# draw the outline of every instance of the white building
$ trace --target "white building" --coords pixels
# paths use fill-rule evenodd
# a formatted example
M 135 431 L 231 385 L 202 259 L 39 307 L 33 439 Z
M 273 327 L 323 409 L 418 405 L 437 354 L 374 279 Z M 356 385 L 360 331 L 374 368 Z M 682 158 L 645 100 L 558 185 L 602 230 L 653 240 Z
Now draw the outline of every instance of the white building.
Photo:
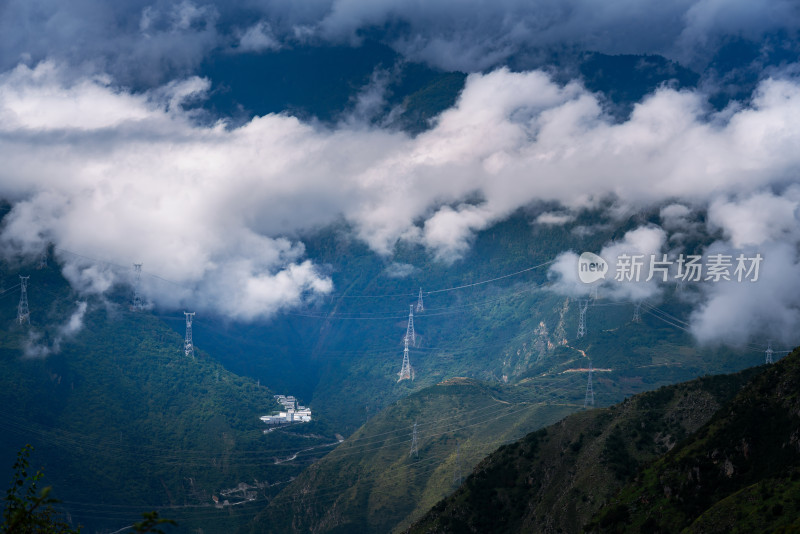
M 312 419 L 311 409 L 303 406 L 298 406 L 295 396 L 275 395 L 276 401 L 284 407 L 285 411 L 281 411 L 275 414 L 262 416 L 260 418 L 266 425 L 272 425 L 285 424 L 299 422 L 310 422 Z

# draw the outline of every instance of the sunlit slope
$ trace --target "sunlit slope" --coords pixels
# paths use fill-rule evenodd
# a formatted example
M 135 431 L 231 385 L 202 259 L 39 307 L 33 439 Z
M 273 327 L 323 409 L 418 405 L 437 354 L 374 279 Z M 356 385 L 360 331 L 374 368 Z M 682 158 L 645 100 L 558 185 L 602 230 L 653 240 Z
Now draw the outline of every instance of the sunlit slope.
M 800 350 L 768 367 L 715 414 L 710 421 L 651 465 L 637 474 L 594 518 L 589 527 L 591 531 L 635 532 L 648 531 L 727 532 L 758 532 L 795 531 L 800 525 L 797 519 L 800 508 L 800 449 L 797 442 L 800 431 Z
M 252 526 L 251 532 L 386 532 L 417 517 L 456 486 L 459 474 L 463 476 L 482 458 L 501 444 L 518 438 L 531 430 L 559 419 L 575 408 L 578 399 L 568 388 L 560 387 L 558 379 L 549 381 L 549 394 L 546 401 L 532 400 L 540 397 L 531 388 L 490 385 L 466 379 L 452 379 L 441 384 L 426 388 L 395 403 L 370 420 L 329 455 L 309 468 L 271 501 L 268 507 Z M 417 426 L 416 448 L 413 439 L 415 422 Z
M 516 443 L 502 447 L 479 464 L 466 481 L 453 495 L 440 502 L 409 530 L 414 533 L 445 532 L 580 532 L 584 524 L 643 466 L 684 440 L 710 419 L 723 404 L 734 396 L 758 370 L 754 369 L 735 374 L 707 377 L 641 394 L 610 407 L 577 413 L 556 424 L 532 433 Z

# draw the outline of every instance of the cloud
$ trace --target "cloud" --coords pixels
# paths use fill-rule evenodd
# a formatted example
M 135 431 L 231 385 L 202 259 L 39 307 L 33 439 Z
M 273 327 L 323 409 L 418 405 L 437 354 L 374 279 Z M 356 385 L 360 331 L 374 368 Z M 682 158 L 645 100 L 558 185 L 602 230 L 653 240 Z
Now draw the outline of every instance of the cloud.
M 588 295 L 592 290 L 590 285 L 585 284 L 578 279 L 578 263 L 579 255 L 571 251 L 560 253 L 548 270 L 548 277 L 550 280 L 550 289 L 556 293 L 572 297 L 578 297 Z
M 23 353 L 26 358 L 45 358 L 52 354 L 56 354 L 60 352 L 62 343 L 72 338 L 83 329 L 84 323 L 83 319 L 88 307 L 87 302 L 83 301 L 77 301 L 77 306 L 66 322 L 56 327 L 54 336 L 51 341 L 46 339 L 42 333 L 34 329 L 30 329 L 23 346 Z
M 405 278 L 415 273 L 418 269 L 414 266 L 410 264 L 397 262 L 393 262 L 385 268 L 385 272 L 388 277 L 393 278 Z
M 709 208 L 709 222 L 712 228 L 722 228 L 733 246 L 739 248 L 753 245 L 757 246 L 769 241 L 788 241 L 797 242 L 800 237 L 800 186 L 792 185 L 780 195 L 776 195 L 771 192 L 762 192 L 737 200 L 716 199 Z
M 708 232 L 722 231 L 724 238 L 711 244 L 705 254 L 726 254 L 734 261 L 740 255 L 747 257 L 763 256 L 757 282 L 722 281 L 701 286 L 704 301 L 692 312 L 691 329 L 699 341 L 708 343 L 722 342 L 740 345 L 755 340 L 763 344 L 766 336 L 786 346 L 797 344 L 796 332 L 800 330 L 800 265 L 800 186 L 791 185 L 779 195 L 771 191 L 763 191 L 734 198 L 721 198 L 712 202 L 708 211 Z
M 83 301 L 77 302 L 77 308 L 71 315 L 65 324 L 61 325 L 59 329 L 60 334 L 64 337 L 68 337 L 73 336 L 83 328 L 83 318 L 87 310 L 87 303 Z
M 238 44 L 238 50 L 244 52 L 258 52 L 279 50 L 283 46 L 276 37 L 268 21 L 263 20 L 250 27 L 241 34 Z
M 649 226 L 635 229 L 626 233 L 622 240 L 610 243 L 602 248 L 600 254 L 609 264 L 610 275 L 604 281 L 601 286 L 604 297 L 609 297 L 615 300 L 628 300 L 639 301 L 656 297 L 662 292 L 659 283 L 664 277 L 659 278 L 659 273 L 655 270 L 651 279 L 651 258 L 661 259 L 663 255 L 663 248 L 666 242 L 666 232 L 658 227 Z M 619 265 L 625 263 L 625 256 L 632 257 L 641 255 L 642 265 L 637 269 L 635 260 L 631 259 L 632 269 L 629 276 L 615 276 L 620 273 Z
M 596 2 L 585 0 L 502 0 L 494 2 L 479 0 L 438 0 L 434 2 L 386 0 L 318 0 L 301 2 L 199 1 L 125 0 L 114 2 L 79 0 L 64 3 L 51 0 L 7 0 L 0 23 L 0 71 L 10 69 L 22 59 L 36 63 L 48 59 L 66 62 L 85 73 L 110 72 L 120 84 L 149 88 L 179 76 L 189 75 L 212 53 L 231 50 L 263 52 L 300 44 L 358 44 L 365 34 L 383 41 L 409 59 L 426 61 L 438 67 L 473 72 L 494 68 L 510 57 L 546 55 L 548 51 L 562 49 L 636 54 L 657 53 L 702 67 L 730 36 L 759 40 L 769 33 L 793 36 L 800 27 L 800 14 L 792 0 L 680 0 L 655 4 L 644 0 Z M 792 48 L 791 37 L 780 45 Z
M 334 0 L 317 4 L 323 10 L 307 10 L 302 22 L 307 34 L 330 41 L 355 41 L 364 30 L 382 28 L 384 40 L 407 57 L 426 61 L 443 68 L 473 72 L 497 66 L 498 62 L 516 54 L 525 54 L 532 50 L 572 48 L 615 54 L 659 53 L 683 61 L 707 61 L 726 36 L 735 35 L 757 40 L 766 33 L 778 30 L 795 31 L 800 27 L 800 15 L 792 1 L 758 1 L 682 0 L 657 4 L 641 0 L 627 1 L 594 2 L 583 0 L 502 0 L 497 2 L 444 0 L 435 2 L 413 2 L 393 0 Z M 276 6 L 281 16 L 287 17 L 290 11 Z
M 617 301 L 625 300 L 640 301 L 646 299 L 658 298 L 662 291 L 659 282 L 664 278 L 659 276 L 657 271 L 650 281 L 651 255 L 659 259 L 666 241 L 666 234 L 663 229 L 653 226 L 647 226 L 626 232 L 622 239 L 610 242 L 603 247 L 599 254 L 608 264 L 608 272 L 604 278 L 590 284 L 582 283 L 578 276 L 578 263 L 579 255 L 571 251 L 560 254 L 548 270 L 548 276 L 551 281 L 550 290 L 554 292 L 572 297 L 588 296 L 597 286 L 599 295 Z M 641 256 L 640 260 L 625 260 L 634 256 Z M 630 269 L 621 266 L 627 263 L 631 265 Z
M 486 228 L 494 218 L 492 213 L 484 208 L 463 204 L 455 210 L 447 206 L 442 207 L 426 220 L 422 232 L 422 242 L 430 249 L 435 250 L 435 255 L 440 261 L 451 262 L 461 257 L 469 247 L 469 239 L 478 231 Z
M 764 243 L 756 249 L 750 248 L 745 254 L 748 258 L 760 253 L 763 258 L 757 282 L 731 280 L 701 285 L 704 299 L 691 313 L 690 328 L 694 336 L 702 343 L 723 343 L 740 346 L 752 341 L 764 346 L 771 339 L 777 346 L 792 347 L 797 346 L 797 333 L 800 329 L 800 286 L 797 282 L 800 277 L 800 261 L 797 254 L 797 243 L 772 242 Z M 734 259 L 743 252 L 725 242 L 716 242 L 709 249 L 709 253 L 730 255 Z
M 399 240 L 423 244 L 441 261 L 454 261 L 468 249 L 472 235 L 533 202 L 550 201 L 562 206 L 558 214 L 595 206 L 612 195 L 622 207 L 710 206 L 710 220 L 737 247 L 768 231 L 769 239 L 795 239 L 790 213 L 798 195 L 792 187 L 800 167 L 800 83 L 789 76 L 762 81 L 749 104 L 710 114 L 701 92 L 662 88 L 636 105 L 628 121 L 617 122 L 605 114 L 598 98 L 576 83 L 556 84 L 543 71 L 511 72 L 505 69 L 470 76 L 456 105 L 439 116 L 431 129 L 415 137 L 350 120 L 329 129 L 278 113 L 256 118 L 236 127 L 224 123 L 200 124 L 180 104 L 186 98 L 199 98 L 209 85 L 198 77 L 175 81 L 146 92 L 125 92 L 100 75 L 77 77 L 55 62 L 44 62 L 33 67 L 22 65 L 0 76 L 0 195 L 15 202 L 0 233 L 4 254 L 34 257 L 52 241 L 67 277 L 83 293 L 101 293 L 131 278 L 126 266 L 142 261 L 147 275 L 141 287 L 148 300 L 163 306 L 191 306 L 244 319 L 267 316 L 331 290 L 331 280 L 304 258 L 304 246 L 296 236 L 344 217 L 362 240 L 378 253 L 390 256 Z M 664 245 L 660 232 L 647 228 L 625 237 L 624 246 L 653 250 Z M 684 208 L 665 207 L 664 222 L 685 218 Z M 82 259 L 71 252 L 107 262 Z
M 575 217 L 573 214 L 556 212 L 545 212 L 536 217 L 535 222 L 540 224 L 553 225 L 562 225 L 573 221 Z

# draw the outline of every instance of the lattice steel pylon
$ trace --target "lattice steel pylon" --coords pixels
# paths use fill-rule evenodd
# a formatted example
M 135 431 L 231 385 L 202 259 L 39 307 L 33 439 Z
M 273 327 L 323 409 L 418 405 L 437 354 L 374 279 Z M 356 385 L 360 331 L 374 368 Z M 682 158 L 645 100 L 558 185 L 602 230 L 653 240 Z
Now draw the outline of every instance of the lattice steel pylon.
M 773 360 L 773 350 L 770 342 L 768 345 L 768 347 L 765 352 L 765 362 L 766 364 L 770 364 L 774 363 Z
M 632 321 L 634 323 L 641 323 L 641 316 L 640 311 L 641 305 L 641 301 L 636 301 L 635 304 L 633 316 Z
M 416 306 L 416 310 L 418 313 L 424 311 L 423 298 L 423 292 L 421 287 L 420 287 L 418 299 Z
M 416 339 L 413 320 L 413 310 L 414 306 L 410 304 L 410 311 L 406 334 L 404 337 L 404 353 L 402 366 L 399 375 L 398 382 L 408 379 L 413 380 L 414 378 L 414 371 L 410 364 L 409 351 L 409 344 L 411 343 L 416 344 Z
M 587 332 L 586 325 L 586 314 L 588 307 L 590 301 L 586 300 L 580 302 L 579 317 L 579 321 L 577 334 L 577 338 L 581 338 L 585 336 Z
M 141 273 L 142 263 L 134 264 L 133 263 L 135 276 L 134 283 L 134 293 L 131 308 L 131 310 L 135 311 L 139 311 L 144 309 L 144 303 L 142 299 L 140 293 L 141 277 Z
M 403 361 L 401 369 L 399 373 L 399 377 L 398 382 L 408 379 L 413 380 L 414 378 L 414 373 L 413 369 L 410 364 L 409 352 L 408 337 L 406 337 L 404 344 L 404 352 Z
M 412 346 L 416 346 L 416 338 L 414 326 L 413 316 L 414 306 L 410 304 L 410 309 L 408 322 L 406 335 L 405 338 L 406 342 L 409 342 Z
M 584 408 L 586 408 L 591 405 L 594 406 L 594 398 L 592 382 L 593 367 L 590 361 L 590 366 L 588 374 L 588 379 L 585 397 Z
M 18 313 L 17 318 L 18 324 L 30 324 L 28 300 L 27 297 L 27 282 L 30 277 L 20 275 L 20 289 L 21 287 L 20 300 L 18 306 Z
M 417 422 L 415 422 L 413 427 L 411 449 L 410 447 L 409 457 L 414 456 L 418 458 L 419 454 L 418 449 L 418 439 L 417 426 Z
M 184 345 L 185 355 L 188 356 L 194 357 L 194 348 L 192 338 L 192 326 L 193 318 L 196 312 L 184 312 L 186 319 L 186 329 L 185 340 Z

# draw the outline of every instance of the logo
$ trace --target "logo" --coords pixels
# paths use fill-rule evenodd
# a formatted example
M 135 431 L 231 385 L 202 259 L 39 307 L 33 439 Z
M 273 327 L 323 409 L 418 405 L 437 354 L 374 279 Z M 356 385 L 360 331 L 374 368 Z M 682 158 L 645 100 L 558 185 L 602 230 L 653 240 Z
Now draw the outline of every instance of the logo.
M 581 282 L 588 284 L 592 283 L 600 279 L 604 279 L 608 269 L 608 263 L 600 256 L 590 252 L 585 252 L 581 254 L 578 263 L 578 275 Z

